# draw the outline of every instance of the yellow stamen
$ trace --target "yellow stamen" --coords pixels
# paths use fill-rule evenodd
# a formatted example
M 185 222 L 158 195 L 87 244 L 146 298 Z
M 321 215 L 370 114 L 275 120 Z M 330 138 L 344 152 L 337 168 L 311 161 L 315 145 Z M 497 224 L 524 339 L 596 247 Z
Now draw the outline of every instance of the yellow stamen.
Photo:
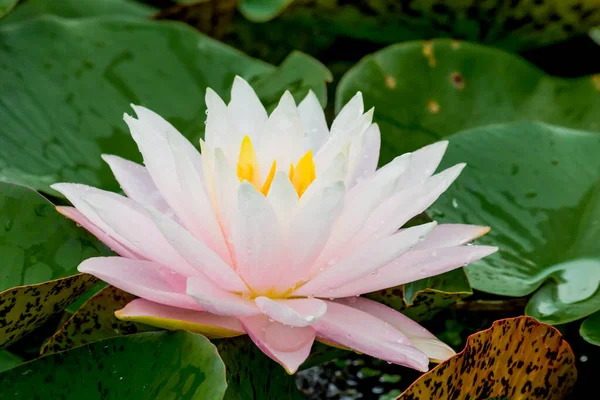
M 243 139 L 240 150 L 237 166 L 237 174 L 240 182 L 246 180 L 251 183 L 256 187 L 258 187 L 258 181 L 260 177 L 259 166 L 257 161 L 256 154 L 249 136 L 246 135 Z
M 312 152 L 310 149 L 298 162 L 295 167 L 291 164 L 290 169 L 289 178 L 297 192 L 300 198 L 310 184 L 314 181 L 316 177 L 315 164 L 312 157 Z
M 268 175 L 261 189 L 261 193 L 266 196 L 268 193 L 275 175 L 276 169 L 276 161 L 273 161 Z

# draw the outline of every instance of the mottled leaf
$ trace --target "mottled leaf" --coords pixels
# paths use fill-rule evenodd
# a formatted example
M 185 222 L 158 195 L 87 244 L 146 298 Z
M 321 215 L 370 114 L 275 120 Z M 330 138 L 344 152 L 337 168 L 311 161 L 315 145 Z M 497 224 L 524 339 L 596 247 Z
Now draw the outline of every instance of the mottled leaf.
M 217 352 L 216 347 L 203 336 L 184 332 L 148 332 L 103 340 L 65 352 L 48 355 L 0 374 L 0 399 L 87 399 L 92 400 L 111 399 L 149 400 L 162 399 L 221 399 L 226 388 L 225 367 Z
M 2 23 L 10 23 L 21 22 L 41 15 L 48 14 L 54 15 L 66 18 L 76 18 L 97 16 L 124 15 L 128 15 L 142 17 L 147 17 L 156 11 L 154 8 L 145 4 L 132 0 L 104 0 L 100 1 L 94 0 L 27 0 L 12 12 Z
M 99 17 L 82 20 L 70 20 L 53 17 L 44 17 L 22 23 L 0 26 L 0 121 L 0 176 L 57 195 L 47 186 L 58 181 L 85 183 L 111 190 L 119 190 L 108 167 L 99 156 L 103 153 L 115 154 L 140 162 L 141 157 L 122 119 L 123 112 L 132 113 L 129 103 L 143 105 L 157 112 L 172 123 L 196 145 L 203 132 L 205 117 L 204 94 L 208 86 L 227 98 L 235 74 L 254 81 L 264 74 L 272 74 L 276 82 L 302 81 L 297 68 L 290 68 L 291 79 L 281 79 L 280 74 L 286 75 L 286 67 L 277 68 L 246 56 L 236 50 L 219 43 L 180 23 L 150 21 L 132 17 Z M 311 68 L 311 76 L 296 86 L 304 93 L 294 93 L 299 98 L 319 81 Z M 269 86 L 268 93 L 283 92 L 286 88 Z M 322 68 L 321 87 L 329 77 L 327 70 Z M 316 94 L 325 93 L 322 87 Z
M 114 312 L 122 308 L 136 297 L 112 286 L 107 286 L 88 300 L 48 341 L 41 350 L 41 354 L 46 354 L 59 352 L 100 340 L 112 337 L 156 330 L 156 328 L 141 324 L 117 319 Z
M 440 169 L 465 161 L 468 165 L 458 179 L 429 210 L 438 221 L 492 226 L 490 233 L 480 239 L 479 243 L 499 246 L 499 252 L 474 263 L 466 268 L 470 283 L 476 289 L 500 295 L 523 296 L 533 292 L 545 282 L 544 287 L 534 295 L 527 307 L 528 314 L 549 323 L 564 323 L 589 315 L 600 308 L 600 249 L 598 242 L 600 231 L 600 134 L 573 130 L 542 124 L 517 123 L 484 127 L 462 132 L 450 137 L 450 145 Z
M 286 373 L 284 369 L 269 358 L 246 336 L 222 340 L 217 347 L 220 355 L 227 368 L 227 379 L 228 387 L 223 400 L 277 400 L 282 399 L 299 400 L 303 398 L 296 386 L 294 377 Z
M 336 107 L 338 111 L 357 91 L 362 91 L 367 109 L 372 106 L 376 107 L 375 119 L 380 125 L 382 136 L 381 160 L 387 162 L 399 154 L 411 151 L 467 128 L 514 121 L 542 121 L 573 128 L 600 131 L 600 122 L 597 117 L 600 112 L 600 79 L 596 76 L 568 79 L 555 78 L 547 75 L 515 55 L 473 44 L 447 40 L 435 40 L 430 42 L 413 42 L 394 45 L 366 57 L 349 71 L 342 79 L 337 89 Z
M 98 281 L 89 275 L 76 275 L 79 263 L 89 257 L 111 255 L 110 250 L 91 235 L 58 213 L 53 205 L 33 190 L 17 185 L 0 182 L 0 347 L 19 338 L 42 324 L 56 313 L 61 311 Z
M 600 311 L 593 314 L 586 319 L 585 319 L 580 328 L 580 333 L 583 338 L 590 343 L 600 346 Z
M 422 376 L 401 395 L 397 400 L 412 400 L 449 399 L 462 400 L 473 399 L 508 398 L 512 400 L 530 400 L 534 399 L 553 400 L 562 400 L 576 382 L 577 374 L 574 355 L 570 347 L 555 328 L 539 322 L 528 316 L 496 321 L 490 329 L 479 332 L 469 337 L 464 350 Z

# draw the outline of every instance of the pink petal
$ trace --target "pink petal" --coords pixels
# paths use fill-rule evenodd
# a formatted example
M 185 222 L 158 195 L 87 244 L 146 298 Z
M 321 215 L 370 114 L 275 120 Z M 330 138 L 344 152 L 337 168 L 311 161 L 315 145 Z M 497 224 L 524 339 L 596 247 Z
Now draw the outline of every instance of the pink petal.
M 253 342 L 269 357 L 284 367 L 289 374 L 295 373 L 300 365 L 305 361 L 309 354 L 315 337 L 315 332 L 313 328 L 309 327 L 289 327 L 277 322 L 270 322 L 267 316 L 261 315 L 256 316 L 241 318 L 240 321 Z
M 141 204 L 146 205 L 150 205 L 165 213 L 172 212 L 169 206 L 157 188 L 145 167 L 133 162 L 114 155 L 109 155 L 103 154 L 102 157 L 109 166 L 126 195 Z
M 183 292 L 176 290 L 180 285 L 176 280 L 182 276 L 173 273 L 173 281 L 169 281 L 169 273 L 161 265 L 151 261 L 133 260 L 120 257 L 99 257 L 85 260 L 78 267 L 78 271 L 93 275 L 122 290 L 151 301 L 171 306 L 194 310 L 203 310 L 194 300 Z
M 317 97 L 311 89 L 306 97 L 301 101 L 298 107 L 298 112 L 302 122 L 302 127 L 304 131 L 304 151 L 312 150 L 314 155 L 320 149 L 323 144 L 328 138 L 329 132 L 323 109 Z
M 486 234 L 490 231 L 490 227 L 483 226 L 456 224 L 440 224 L 426 237 L 426 239 L 415 247 L 415 250 L 419 249 L 420 250 L 447 247 L 453 247 L 462 245 L 472 241 Z
M 293 293 L 294 296 L 304 296 L 333 297 L 328 294 L 338 287 L 375 272 L 398 257 L 418 243 L 435 227 L 437 223 L 434 222 L 410 228 L 398 233 L 363 246 L 345 258 L 321 272 Z
M 336 301 L 342 304 L 360 310 L 372 315 L 389 324 L 407 336 L 413 346 L 427 355 L 429 359 L 440 362 L 447 359 L 455 354 L 454 350 L 444 343 L 439 340 L 432 334 L 416 322 L 397 311 L 380 303 L 361 297 L 347 297 Z
M 226 291 L 239 292 L 248 292 L 248 288 L 231 266 L 226 263 L 216 254 L 177 223 L 167 216 L 160 214 L 157 210 L 147 209 L 157 226 L 169 242 L 187 262 L 201 274 Z
M 458 246 L 437 249 L 415 250 L 408 252 L 380 269 L 377 274 L 372 274 L 339 287 L 327 293 L 327 297 L 336 298 L 353 296 L 393 287 L 440 274 L 466 265 L 497 251 L 497 247 L 485 246 Z
M 256 190 L 254 186 L 246 181 L 239 186 L 237 212 L 232 229 L 233 246 L 235 250 L 235 258 L 237 262 L 237 271 L 252 290 L 260 294 L 278 287 L 277 278 L 282 267 L 283 251 L 283 239 L 278 219 L 267 198 Z
M 189 276 L 197 274 L 196 270 L 191 267 L 173 248 L 158 229 L 142 205 L 128 198 L 108 192 L 98 190 L 84 196 L 84 200 L 100 218 L 104 223 L 125 240 L 128 245 L 147 258 L 166 266 L 184 275 Z
M 244 335 L 245 331 L 241 324 L 237 318 L 220 316 L 205 312 L 188 310 L 164 305 L 139 298 L 130 302 L 122 309 L 115 312 L 115 315 L 122 320 L 138 322 L 170 330 L 184 330 L 202 334 L 211 338 L 224 338 Z
M 428 371 L 428 359 L 426 355 L 411 345 L 410 341 L 403 333 L 384 321 L 366 312 L 334 302 L 327 301 L 327 313 L 312 325 L 318 336 L 359 352 L 394 363 L 406 366 L 422 371 Z
M 285 325 L 297 327 L 301 327 L 310 325 L 320 318 L 327 311 L 327 306 L 324 301 L 317 299 L 271 299 L 267 297 L 257 297 L 255 301 L 260 310 L 270 318 Z
M 203 277 L 192 277 L 187 280 L 187 288 L 186 293 L 190 296 L 205 310 L 214 314 L 225 316 L 234 316 L 239 317 L 259 314 L 260 310 L 256 306 L 253 301 L 244 298 L 237 294 L 229 292 L 219 288 Z
M 124 257 L 134 259 L 145 259 L 145 258 L 126 247 L 126 245 L 122 244 L 111 237 L 93 223 L 74 207 L 57 206 L 56 209 L 60 213 L 83 227 L 95 236 L 115 252 Z

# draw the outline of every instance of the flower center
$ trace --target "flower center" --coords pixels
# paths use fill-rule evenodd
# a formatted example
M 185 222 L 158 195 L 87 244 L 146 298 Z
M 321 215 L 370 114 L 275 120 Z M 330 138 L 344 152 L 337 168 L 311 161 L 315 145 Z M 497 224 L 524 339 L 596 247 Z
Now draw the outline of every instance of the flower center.
M 237 174 L 240 181 L 246 180 L 254 185 L 262 194 L 266 196 L 270 189 L 276 170 L 276 160 L 274 160 L 265 179 L 261 179 L 260 170 L 255 151 L 249 136 L 243 137 L 237 164 Z M 315 180 L 316 176 L 315 164 L 312 157 L 312 151 L 308 150 L 300 159 L 295 166 L 290 163 L 289 178 L 300 198 L 310 184 Z

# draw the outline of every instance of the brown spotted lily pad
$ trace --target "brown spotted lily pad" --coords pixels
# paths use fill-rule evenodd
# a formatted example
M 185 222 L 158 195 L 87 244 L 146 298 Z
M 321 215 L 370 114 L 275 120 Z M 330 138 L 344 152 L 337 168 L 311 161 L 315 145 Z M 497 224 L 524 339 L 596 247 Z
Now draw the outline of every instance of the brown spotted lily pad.
M 452 399 L 456 400 L 502 398 L 508 398 L 512 400 L 530 400 L 534 399 L 555 400 L 563 399 L 575 383 L 577 376 L 574 355 L 570 347 L 563 339 L 558 330 L 529 317 L 520 317 L 496 321 L 491 328 L 470 336 L 463 351 L 439 365 L 413 383 L 397 400 L 407 400 Z
M 114 312 L 122 308 L 137 297 L 112 286 L 107 286 L 84 303 L 68 321 L 64 324 L 62 328 L 51 337 L 41 350 L 42 354 L 54 353 L 66 350 L 99 340 L 117 336 L 155 330 L 156 328 L 141 324 L 117 319 Z
M 84 230 L 58 213 L 53 205 L 33 190 L 22 186 L 0 182 L 0 347 L 8 345 L 40 326 L 55 314 L 61 311 L 95 284 L 98 280 L 90 275 L 78 274 L 77 267 L 82 260 L 91 257 L 111 254 L 109 249 Z

